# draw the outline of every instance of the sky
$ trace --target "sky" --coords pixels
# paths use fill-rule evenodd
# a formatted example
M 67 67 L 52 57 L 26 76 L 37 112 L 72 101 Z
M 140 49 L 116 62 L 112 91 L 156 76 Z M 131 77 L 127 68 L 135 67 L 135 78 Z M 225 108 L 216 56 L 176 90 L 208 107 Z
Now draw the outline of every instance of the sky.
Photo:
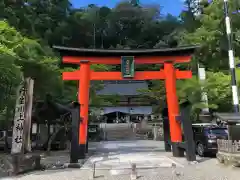
M 140 0 L 140 3 L 143 4 L 159 4 L 162 8 L 161 14 L 165 14 L 169 13 L 173 15 L 178 16 L 183 8 L 183 0 Z M 74 8 L 75 6 L 76 8 L 81 7 L 85 7 L 89 4 L 95 4 L 99 6 L 107 6 L 111 8 L 115 6 L 116 3 L 123 1 L 121 0 L 71 0 Z

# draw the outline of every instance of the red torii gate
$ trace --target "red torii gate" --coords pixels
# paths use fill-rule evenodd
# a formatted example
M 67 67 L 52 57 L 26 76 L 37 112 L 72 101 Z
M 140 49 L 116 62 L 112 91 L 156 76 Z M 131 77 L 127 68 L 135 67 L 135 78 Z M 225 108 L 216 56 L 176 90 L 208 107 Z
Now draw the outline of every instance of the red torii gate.
M 152 80 L 165 79 L 165 83 L 167 99 L 171 138 L 173 155 L 177 157 L 183 154 L 178 146 L 178 143 L 182 142 L 182 132 L 180 123 L 175 119 L 179 114 L 179 110 L 178 99 L 176 91 L 176 79 L 188 79 L 192 77 L 191 71 L 181 71 L 174 68 L 174 63 L 189 63 L 191 60 L 191 56 L 197 47 L 193 46 L 189 47 L 162 49 L 136 50 L 114 50 L 92 49 L 86 49 L 72 48 L 57 46 L 52 47 L 61 53 L 63 63 L 76 64 L 80 65 L 80 69 L 73 72 L 63 72 L 63 80 L 75 80 L 79 81 L 78 99 L 80 106 L 80 115 L 83 120 L 80 124 L 79 129 L 79 148 L 80 158 L 84 158 L 87 140 L 88 119 L 89 105 L 89 89 L 91 80 L 124 80 L 128 79 L 135 80 Z M 91 64 L 122 65 L 122 72 L 95 72 L 90 69 Z M 134 71 L 134 64 L 164 64 L 164 68 L 157 71 Z

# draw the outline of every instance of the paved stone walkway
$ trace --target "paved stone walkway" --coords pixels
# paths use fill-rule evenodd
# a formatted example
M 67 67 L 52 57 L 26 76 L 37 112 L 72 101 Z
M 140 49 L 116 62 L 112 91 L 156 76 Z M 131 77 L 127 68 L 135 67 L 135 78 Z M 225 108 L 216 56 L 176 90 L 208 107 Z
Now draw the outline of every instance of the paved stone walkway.
M 115 142 L 106 142 L 100 143 L 96 148 L 99 153 L 89 158 L 85 163 L 81 169 L 48 170 L 41 172 L 36 172 L 15 178 L 4 178 L 7 180 L 13 179 L 24 180 L 66 180 L 84 180 L 93 179 L 93 168 L 94 163 L 96 168 L 95 173 L 95 180 L 130 180 L 130 167 L 131 163 L 136 163 L 137 167 L 138 179 L 141 180 L 238 180 L 240 177 L 240 168 L 226 167 L 219 164 L 215 158 L 198 158 L 198 164 L 190 164 L 183 158 L 173 158 L 171 154 L 163 151 L 163 143 L 159 141 L 123 141 Z M 172 163 L 176 164 L 176 167 L 172 167 Z

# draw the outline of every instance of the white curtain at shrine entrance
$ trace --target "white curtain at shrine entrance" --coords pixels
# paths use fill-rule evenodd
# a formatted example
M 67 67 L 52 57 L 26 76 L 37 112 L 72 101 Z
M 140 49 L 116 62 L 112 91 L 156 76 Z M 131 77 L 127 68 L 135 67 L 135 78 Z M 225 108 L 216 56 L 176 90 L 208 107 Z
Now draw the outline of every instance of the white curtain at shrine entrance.
M 103 115 L 115 112 L 120 112 L 128 114 L 137 114 L 148 115 L 152 114 L 152 107 L 150 106 L 138 106 L 128 107 L 124 107 L 118 106 L 120 107 L 105 107 L 101 108 L 103 109 Z

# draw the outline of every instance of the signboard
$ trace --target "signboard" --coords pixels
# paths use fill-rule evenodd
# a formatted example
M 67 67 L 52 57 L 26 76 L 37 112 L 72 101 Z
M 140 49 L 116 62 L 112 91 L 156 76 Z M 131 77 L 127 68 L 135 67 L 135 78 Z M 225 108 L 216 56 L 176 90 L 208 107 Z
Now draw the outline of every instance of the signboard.
M 121 67 L 122 77 L 125 78 L 133 78 L 134 76 L 135 71 L 134 70 L 134 57 L 132 56 L 122 56 L 121 59 Z
M 201 80 L 205 80 L 206 79 L 206 75 L 205 68 L 198 68 L 199 78 Z
M 23 136 L 25 116 L 25 105 L 26 101 L 25 97 L 27 89 L 26 88 L 25 83 L 23 80 L 22 82 L 19 86 L 17 93 L 17 97 L 16 102 L 14 120 L 13 131 L 12 142 L 12 146 L 11 153 L 13 154 L 17 154 L 22 152 L 23 144 Z

